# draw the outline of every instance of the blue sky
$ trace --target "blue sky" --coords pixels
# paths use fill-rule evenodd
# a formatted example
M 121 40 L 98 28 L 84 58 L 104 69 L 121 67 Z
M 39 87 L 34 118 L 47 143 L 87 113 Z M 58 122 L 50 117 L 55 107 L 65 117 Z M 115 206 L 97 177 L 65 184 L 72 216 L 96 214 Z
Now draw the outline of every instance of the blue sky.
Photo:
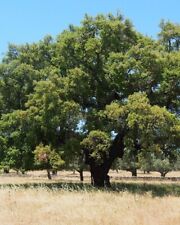
M 83 18 L 85 13 L 87 13 L 94 16 L 99 13 L 115 13 L 119 11 L 127 18 L 131 20 L 138 31 L 155 38 L 159 30 L 158 26 L 161 19 L 169 20 L 173 22 L 180 23 L 180 0 L 0 0 L 0 58 L 2 58 L 7 49 L 9 43 L 19 44 L 35 42 L 43 38 L 47 33 L 54 37 L 71 24 L 80 25 L 80 22 Z

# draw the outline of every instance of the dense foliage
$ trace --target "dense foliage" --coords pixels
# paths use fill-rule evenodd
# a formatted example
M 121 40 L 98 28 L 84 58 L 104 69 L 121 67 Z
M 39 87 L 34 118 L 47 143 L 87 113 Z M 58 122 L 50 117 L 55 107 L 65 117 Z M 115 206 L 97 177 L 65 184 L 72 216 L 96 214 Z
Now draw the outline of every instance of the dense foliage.
M 175 164 L 179 156 L 180 140 L 180 55 L 179 47 L 180 25 L 162 21 L 160 25 L 161 29 L 158 40 L 154 40 L 135 31 L 131 22 L 120 15 L 114 16 L 110 14 L 91 17 L 86 15 L 80 27 L 71 25 L 54 40 L 49 35 L 37 43 L 18 46 L 9 44 L 9 49 L 0 66 L 0 164 L 3 169 L 11 168 L 22 171 L 37 168 L 37 162 L 48 170 L 53 168 L 58 169 L 62 165 L 68 168 L 74 168 L 82 172 L 84 163 L 89 164 L 92 177 L 92 184 L 100 186 L 109 183 L 108 172 L 116 158 L 123 156 L 124 167 L 136 175 L 136 168 L 147 168 L 155 161 L 156 168 L 162 168 L 164 163 L 168 171 L 170 165 Z M 43 162 L 41 155 L 49 157 Z

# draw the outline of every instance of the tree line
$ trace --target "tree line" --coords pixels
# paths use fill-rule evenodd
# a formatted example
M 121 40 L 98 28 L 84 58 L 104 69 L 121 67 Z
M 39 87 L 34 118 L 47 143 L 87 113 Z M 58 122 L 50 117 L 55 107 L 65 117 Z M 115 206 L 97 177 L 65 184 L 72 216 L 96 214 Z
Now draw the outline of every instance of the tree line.
M 69 168 L 78 170 L 83 180 L 83 170 L 88 164 L 91 174 L 92 184 L 96 186 L 110 185 L 108 173 L 110 168 L 120 166 L 131 171 L 133 175 L 137 175 L 137 168 L 141 168 L 145 171 L 149 171 L 153 168 L 163 168 L 162 177 L 179 161 L 180 145 L 180 55 L 179 47 L 180 41 L 180 25 L 165 21 L 161 21 L 158 41 L 146 36 L 135 30 L 131 22 L 119 14 L 115 15 L 109 14 L 92 17 L 86 14 L 80 26 L 71 25 L 54 39 L 49 35 L 37 43 L 20 45 L 9 44 L 9 48 L 0 65 L 0 168 L 7 172 L 10 168 L 23 172 L 34 169 L 47 169 L 48 177 L 51 178 L 51 172 L 55 173 L 61 168 Z M 123 158 L 119 164 L 118 158 Z

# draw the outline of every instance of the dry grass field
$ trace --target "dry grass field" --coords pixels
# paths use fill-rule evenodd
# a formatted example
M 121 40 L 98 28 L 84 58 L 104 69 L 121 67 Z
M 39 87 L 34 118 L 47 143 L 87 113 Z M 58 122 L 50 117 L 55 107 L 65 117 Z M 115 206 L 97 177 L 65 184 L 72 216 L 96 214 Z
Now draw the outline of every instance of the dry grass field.
M 31 183 L 48 182 L 46 183 L 53 182 L 79 182 L 79 173 L 77 172 L 73 173 L 72 171 L 59 171 L 57 176 L 53 176 L 53 179 L 49 181 L 47 178 L 47 174 L 46 171 L 28 171 L 25 175 L 17 174 L 16 173 L 16 172 L 11 171 L 11 173 L 7 174 L 0 174 L 0 184 L 14 184 Z M 110 174 L 111 180 L 112 182 L 116 182 L 120 181 L 127 182 L 138 182 L 159 183 L 171 183 L 172 181 L 173 180 L 167 178 L 179 177 L 179 180 L 175 182 L 180 184 L 180 171 L 174 171 L 170 172 L 166 175 L 166 179 L 160 179 L 160 174 L 157 172 L 152 172 L 149 174 L 145 174 L 141 171 L 138 171 L 138 177 L 136 178 L 132 178 L 131 173 L 126 171 L 121 171 L 121 169 L 118 173 L 115 171 L 110 171 L 109 176 Z M 90 173 L 86 171 L 84 173 L 84 182 L 89 183 L 90 181 Z
M 133 195 L 126 192 L 116 193 L 105 192 L 101 191 L 81 192 L 55 191 L 49 191 L 45 189 L 31 189 L 23 190 L 1 189 L 0 192 L 0 224 L 5 225 L 180 225 L 180 199 L 176 197 L 168 196 L 161 198 L 152 198 L 150 194 L 142 195 Z
M 160 180 L 155 178 L 159 177 L 159 173 L 143 174 L 139 171 L 137 180 L 130 179 L 130 173 L 122 171 L 118 173 L 111 171 L 110 173 L 111 179 L 114 184 L 115 189 L 109 190 L 100 190 L 94 189 L 89 187 L 90 177 L 88 172 L 84 173 L 85 183 L 83 186 L 79 181 L 79 176 L 77 172 L 74 174 L 70 171 L 61 171 L 50 182 L 47 178 L 45 171 L 38 171 L 34 172 L 29 172 L 25 175 L 18 175 L 13 172 L 6 175 L 0 174 L 0 225 L 180 225 L 180 182 L 172 180 Z M 180 172 L 170 172 L 167 177 L 180 177 Z M 147 179 L 147 177 L 152 177 L 152 179 Z

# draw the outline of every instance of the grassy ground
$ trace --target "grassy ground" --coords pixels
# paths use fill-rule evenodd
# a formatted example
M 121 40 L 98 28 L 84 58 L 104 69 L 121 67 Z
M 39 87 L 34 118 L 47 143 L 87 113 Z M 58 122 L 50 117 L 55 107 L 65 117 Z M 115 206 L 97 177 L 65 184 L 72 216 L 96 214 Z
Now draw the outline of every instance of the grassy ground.
M 46 171 L 30 171 L 26 173 L 28 174 L 22 175 L 14 173 L 16 172 L 12 172 L 9 174 L 1 174 L 0 177 L 0 184 L 5 184 L 5 183 L 9 184 L 20 183 L 29 183 L 50 182 L 79 182 L 79 173 L 77 172 L 73 173 L 72 171 L 59 171 L 57 176 L 54 176 L 52 180 L 48 182 Z M 170 172 L 167 175 L 165 180 L 160 178 L 160 174 L 156 172 L 152 172 L 149 174 L 145 174 L 141 171 L 138 171 L 138 177 L 134 179 L 133 177 L 132 179 L 131 173 L 126 171 L 119 171 L 118 173 L 115 171 L 110 171 L 109 175 L 110 175 L 112 183 L 113 182 L 117 182 L 121 181 L 126 182 L 143 182 L 152 183 L 174 183 L 173 180 L 167 178 L 179 177 L 179 180 L 175 181 L 175 183 L 180 183 L 180 171 L 176 171 Z M 90 181 L 90 173 L 88 172 L 84 172 L 84 179 L 85 183 L 89 183 Z
M 95 190 L 91 191 L 78 191 L 73 192 L 58 190 L 51 190 L 43 188 L 37 189 L 7 189 L 0 189 L 0 220 L 2 225 L 82 225 L 158 225 L 179 225 L 180 217 L 180 199 L 172 196 L 160 197 L 153 198 L 150 194 L 141 195 L 137 194 L 132 195 L 126 192 L 114 193 L 116 192 L 99 191 Z
M 138 177 L 143 177 L 143 179 L 138 178 L 137 180 L 130 179 L 130 173 L 122 171 L 118 173 L 111 171 L 110 174 L 112 182 L 112 189 L 100 189 L 91 188 L 89 172 L 85 172 L 85 180 L 84 184 L 80 183 L 78 173 L 73 174 L 71 171 L 62 171 L 50 181 L 47 179 L 45 170 L 36 172 L 29 172 L 24 176 L 13 173 L 6 175 L 0 174 L 0 224 L 5 225 L 95 225 L 179 225 L 180 219 L 180 182 L 176 180 L 168 180 L 154 179 L 160 175 L 156 173 L 144 175 L 139 170 Z M 180 177 L 180 172 L 173 172 L 168 174 L 169 177 Z M 152 177 L 152 179 L 147 179 L 147 177 Z

